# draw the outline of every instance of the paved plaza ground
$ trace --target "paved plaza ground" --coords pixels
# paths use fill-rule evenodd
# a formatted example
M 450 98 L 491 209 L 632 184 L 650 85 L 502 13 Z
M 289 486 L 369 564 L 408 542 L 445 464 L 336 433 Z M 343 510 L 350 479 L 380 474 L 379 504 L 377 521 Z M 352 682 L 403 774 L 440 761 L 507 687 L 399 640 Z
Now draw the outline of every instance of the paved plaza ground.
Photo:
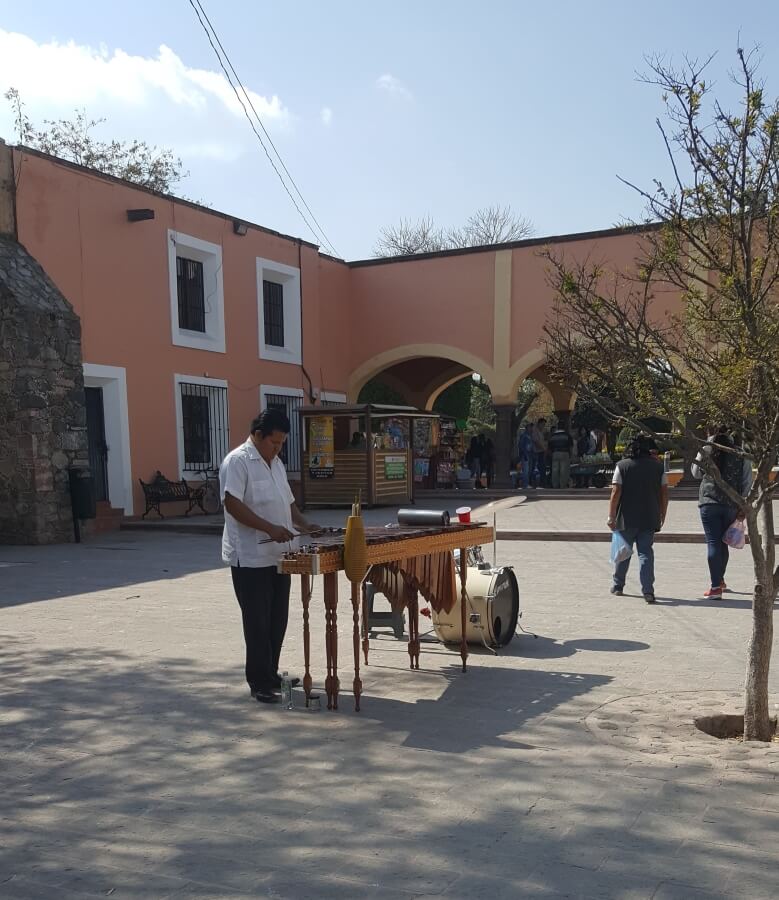
M 420 672 L 409 672 L 407 649 L 387 632 L 373 640 L 360 715 L 351 710 L 351 606 L 339 609 L 341 710 L 288 712 L 252 702 L 243 681 L 240 618 L 215 535 L 125 532 L 70 546 L 0 549 L 0 897 L 271 898 L 656 898 L 775 897 L 779 856 L 779 745 L 758 748 L 710 739 L 691 727 L 692 712 L 736 710 L 742 688 L 751 581 L 749 552 L 733 553 L 728 579 L 735 591 L 720 602 L 697 600 L 707 581 L 704 546 L 674 543 L 657 546 L 657 606 L 643 604 L 633 571 L 625 598 L 610 597 L 608 547 L 599 543 L 499 542 L 499 563 L 515 566 L 520 582 L 524 626 L 539 636 L 520 635 L 499 656 L 473 651 L 468 674 L 460 673 L 459 656 L 437 643 L 424 643 Z M 602 528 L 603 502 L 536 501 L 499 514 L 499 527 L 512 528 L 514 518 L 567 528 L 572 516 Z M 303 669 L 298 585 L 282 665 L 298 674 Z M 324 662 L 320 583 L 313 611 L 314 677 L 321 687 Z M 677 501 L 671 508 L 669 529 L 696 529 L 696 504 Z M 774 673 L 772 704 L 779 702 L 779 677 Z M 339 522 L 344 513 L 316 516 Z

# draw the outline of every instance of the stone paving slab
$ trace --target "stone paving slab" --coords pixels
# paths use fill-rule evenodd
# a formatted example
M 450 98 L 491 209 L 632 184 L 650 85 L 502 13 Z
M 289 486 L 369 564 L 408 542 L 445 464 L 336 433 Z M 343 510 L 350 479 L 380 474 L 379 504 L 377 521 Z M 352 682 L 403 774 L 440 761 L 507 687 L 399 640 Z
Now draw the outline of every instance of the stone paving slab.
M 476 647 L 463 676 L 456 651 L 425 641 L 419 673 L 409 671 L 406 647 L 386 632 L 372 640 L 371 664 L 364 672 L 363 714 L 354 714 L 351 702 L 351 607 L 343 601 L 339 608 L 342 709 L 337 713 L 286 712 L 251 702 L 243 682 L 240 619 L 215 536 L 142 533 L 112 535 L 78 546 L 0 548 L 0 897 L 173 897 L 378 898 L 441 897 L 775 897 L 779 779 L 764 747 L 753 753 L 692 734 L 681 697 L 698 696 L 706 709 L 736 701 L 742 688 L 751 580 L 748 554 L 733 554 L 728 580 L 735 590 L 724 602 L 698 600 L 707 575 L 703 547 L 674 544 L 657 546 L 658 605 L 644 605 L 631 571 L 626 597 L 610 597 L 608 549 L 596 543 L 499 543 L 498 562 L 515 566 L 520 582 L 524 626 L 539 636 L 520 635 L 498 657 Z M 321 584 L 316 585 L 312 618 L 315 681 L 321 689 L 324 661 Z M 298 674 L 302 664 L 300 616 L 292 615 L 283 664 Z M 660 726 L 669 719 L 685 725 L 682 739 Z M 530 503 L 505 515 L 520 516 L 536 505 Z M 292 608 L 299 611 L 298 585 L 294 585 Z M 779 701 L 775 666 L 772 703 Z

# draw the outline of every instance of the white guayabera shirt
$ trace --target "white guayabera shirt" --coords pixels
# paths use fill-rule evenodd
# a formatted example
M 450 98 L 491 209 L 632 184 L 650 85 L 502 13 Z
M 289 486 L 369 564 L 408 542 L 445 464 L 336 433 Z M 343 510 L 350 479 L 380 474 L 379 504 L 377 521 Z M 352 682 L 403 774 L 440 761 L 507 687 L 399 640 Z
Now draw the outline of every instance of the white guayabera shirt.
M 220 493 L 223 504 L 226 492 L 241 501 L 255 514 L 273 524 L 293 530 L 291 505 L 294 501 L 283 462 L 277 456 L 268 465 L 250 439 L 228 454 L 220 467 Z M 257 543 L 268 538 L 267 534 L 242 524 L 225 510 L 222 546 L 222 560 L 232 566 L 251 567 L 275 567 L 286 551 L 297 547 L 297 541 L 286 543 Z

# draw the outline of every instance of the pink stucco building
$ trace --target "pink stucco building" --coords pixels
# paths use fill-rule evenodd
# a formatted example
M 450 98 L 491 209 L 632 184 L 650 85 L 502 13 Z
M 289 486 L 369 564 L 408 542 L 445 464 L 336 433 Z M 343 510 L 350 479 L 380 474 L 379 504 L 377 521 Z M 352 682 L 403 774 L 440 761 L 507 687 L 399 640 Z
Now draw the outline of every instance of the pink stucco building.
M 345 262 L 320 253 L 317 246 L 191 203 L 156 193 L 36 152 L 0 146 L 0 151 L 13 155 L 17 239 L 41 264 L 81 318 L 83 362 L 92 455 L 104 453 L 103 492 L 113 506 L 133 515 L 144 509 L 138 478 L 148 479 L 159 469 L 171 478 L 192 477 L 197 470 L 218 465 L 227 449 L 242 439 L 251 418 L 268 402 L 286 406 L 296 427 L 295 410 L 300 404 L 353 402 L 367 380 L 379 374 L 416 405 L 427 409 L 446 386 L 477 371 L 489 383 L 498 414 L 498 443 L 505 442 L 517 387 L 530 374 L 546 382 L 541 330 L 552 300 L 539 247 L 554 242 L 573 255 L 600 255 L 618 267 L 630 265 L 636 250 L 636 234 L 614 231 L 528 241 L 410 258 Z M 293 479 L 300 466 L 300 436 L 292 431 L 287 462 Z M 569 410 L 573 398 L 549 383 L 558 409 Z

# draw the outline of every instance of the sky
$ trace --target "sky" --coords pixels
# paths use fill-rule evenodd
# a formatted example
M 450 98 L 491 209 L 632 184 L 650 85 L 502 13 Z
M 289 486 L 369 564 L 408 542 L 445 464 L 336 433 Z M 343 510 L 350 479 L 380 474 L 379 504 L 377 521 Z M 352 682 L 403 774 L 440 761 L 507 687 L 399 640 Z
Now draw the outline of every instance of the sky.
M 664 113 L 659 90 L 637 79 L 649 53 L 675 60 L 717 54 L 709 70 L 718 92 L 727 97 L 736 48 L 763 44 L 761 72 L 772 96 L 779 92 L 779 2 L 758 0 L 741 8 L 733 2 L 583 2 L 528 3 L 523 0 L 396 0 L 392 3 L 243 0 L 200 0 L 282 158 L 336 254 L 347 259 L 370 258 L 381 226 L 429 215 L 443 226 L 457 226 L 477 209 L 499 203 L 530 219 L 538 237 L 606 228 L 642 215 L 642 202 L 617 176 L 646 187 L 670 171 L 655 120 Z M 33 121 L 70 116 L 76 107 L 106 121 L 96 133 L 103 138 L 139 139 L 175 150 L 189 174 L 177 191 L 229 214 L 321 244 L 295 209 L 242 113 L 188 0 L 136 0 L 131 4 L 44 0 L 22 3 L 0 0 L 0 94 L 16 86 Z M 0 137 L 15 142 L 12 109 L 0 96 Z

